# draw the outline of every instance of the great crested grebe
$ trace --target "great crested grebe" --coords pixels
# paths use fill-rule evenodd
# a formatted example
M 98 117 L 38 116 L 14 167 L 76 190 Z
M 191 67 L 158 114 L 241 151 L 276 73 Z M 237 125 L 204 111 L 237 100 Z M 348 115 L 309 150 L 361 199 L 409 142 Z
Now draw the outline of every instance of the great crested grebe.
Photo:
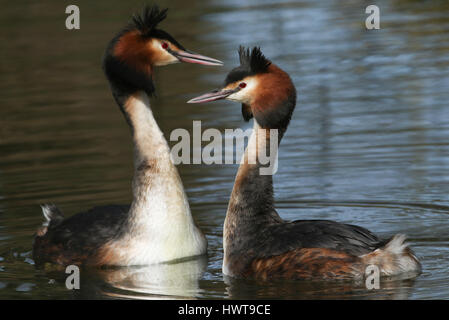
M 156 6 L 144 8 L 142 13 L 133 17 L 131 23 L 114 37 L 107 47 L 103 61 L 103 69 L 110 84 L 113 95 L 131 128 L 134 145 L 134 158 L 133 199 L 130 206 L 111 206 L 97 207 L 64 219 L 60 211 L 55 206 L 47 205 L 42 207 L 46 220 L 35 236 L 33 248 L 33 257 L 37 263 L 51 262 L 61 264 L 114 265 L 123 266 L 153 264 L 206 253 L 207 242 L 205 237 L 195 224 L 191 214 L 187 198 L 177 170 L 171 161 L 169 147 L 153 116 L 149 100 L 155 89 L 152 80 L 153 67 L 180 62 L 196 63 L 206 65 L 223 65 L 220 61 L 188 51 L 165 31 L 157 28 L 158 24 L 167 17 L 167 9 L 161 10 Z
M 270 136 L 268 129 L 278 129 L 278 143 L 286 130 L 296 103 L 296 90 L 288 74 L 265 58 L 259 48 L 247 49 L 239 47 L 240 66 L 234 69 L 227 75 L 223 88 L 211 92 L 190 100 L 189 103 L 198 103 L 226 99 L 242 103 L 242 113 L 246 121 L 254 117 L 254 128 L 237 174 L 229 203 L 224 225 L 223 242 L 224 252 L 223 273 L 228 276 L 242 278 L 271 279 L 281 278 L 290 279 L 336 279 L 363 278 L 367 265 L 377 265 L 382 275 L 406 275 L 415 276 L 421 272 L 421 266 L 417 258 L 404 242 L 404 235 L 397 235 L 388 240 L 382 240 L 363 227 L 324 220 L 301 220 L 290 222 L 282 220 L 274 208 L 272 179 L 272 175 L 260 174 L 261 161 L 247 161 L 256 154 L 258 160 L 259 151 L 270 146 Z

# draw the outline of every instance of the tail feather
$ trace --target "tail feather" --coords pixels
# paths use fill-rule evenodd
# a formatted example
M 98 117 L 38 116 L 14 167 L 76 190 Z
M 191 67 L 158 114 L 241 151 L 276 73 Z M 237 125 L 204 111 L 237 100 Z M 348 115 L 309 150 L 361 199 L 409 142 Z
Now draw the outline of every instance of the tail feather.
M 421 273 L 421 264 L 416 256 L 405 241 L 407 236 L 399 234 L 394 236 L 382 247 L 368 254 L 361 256 L 363 262 L 367 265 L 378 265 L 382 275 L 389 276 L 393 276 L 409 274 L 417 275 Z
M 48 227 L 58 225 L 64 218 L 62 213 L 56 205 L 52 204 L 43 204 L 45 205 L 41 205 L 41 207 L 45 220 L 43 223 L 43 227 Z

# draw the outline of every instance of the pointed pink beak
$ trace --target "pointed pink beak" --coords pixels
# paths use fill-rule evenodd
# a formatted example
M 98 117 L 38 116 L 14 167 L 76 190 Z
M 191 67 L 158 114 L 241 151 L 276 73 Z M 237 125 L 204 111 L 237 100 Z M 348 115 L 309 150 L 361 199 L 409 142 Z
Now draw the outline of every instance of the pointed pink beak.
M 210 92 L 197 97 L 190 100 L 186 103 L 202 103 L 214 101 L 224 99 L 230 95 L 238 91 L 238 87 L 237 89 L 226 90 L 220 89 L 216 89 Z
M 209 57 L 183 50 L 175 51 L 171 50 L 170 53 L 180 60 L 182 62 L 198 64 L 212 66 L 222 66 L 223 62 L 219 60 L 215 59 Z

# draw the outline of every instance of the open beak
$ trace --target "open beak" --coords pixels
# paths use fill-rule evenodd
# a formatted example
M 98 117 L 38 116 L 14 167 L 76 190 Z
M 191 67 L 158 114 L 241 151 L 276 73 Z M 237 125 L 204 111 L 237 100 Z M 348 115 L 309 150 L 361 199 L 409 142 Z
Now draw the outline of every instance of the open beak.
M 214 101 L 224 99 L 230 95 L 238 91 L 238 87 L 237 89 L 226 90 L 220 89 L 216 89 L 210 92 L 197 97 L 190 100 L 186 103 L 202 103 Z
M 186 50 L 179 50 L 175 51 L 173 50 L 168 51 L 179 60 L 179 61 L 189 63 L 190 63 L 213 66 L 222 66 L 223 62 L 219 60 L 198 54 L 190 52 Z

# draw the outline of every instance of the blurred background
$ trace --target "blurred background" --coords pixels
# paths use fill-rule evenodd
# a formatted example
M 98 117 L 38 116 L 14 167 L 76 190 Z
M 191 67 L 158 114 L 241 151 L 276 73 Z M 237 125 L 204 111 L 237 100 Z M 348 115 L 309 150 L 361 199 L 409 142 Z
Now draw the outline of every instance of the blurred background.
M 354 284 L 273 283 L 267 284 L 224 279 L 221 272 L 222 254 L 222 227 L 237 165 L 178 165 L 196 222 L 208 237 L 209 253 L 206 260 L 187 262 L 176 271 L 176 267 L 104 274 L 93 271 L 82 271 L 82 290 L 70 291 L 64 287 L 64 274 L 37 270 L 31 257 L 32 236 L 43 220 L 39 204 L 56 203 L 68 216 L 97 205 L 129 203 L 131 199 L 132 147 L 129 129 L 113 99 L 100 65 L 106 44 L 146 2 L 140 1 L 26 1 L 2 4 L 0 16 L 0 299 L 47 298 L 52 299 L 125 297 L 154 298 L 276 298 L 449 299 L 449 169 L 449 2 L 442 0 L 298 1 L 230 0 L 157 1 L 160 6 L 170 8 L 168 18 L 160 25 L 188 49 L 224 61 L 224 68 L 179 64 L 157 69 L 155 76 L 158 97 L 151 102 L 157 121 L 168 138 L 172 129 L 183 128 L 192 131 L 192 120 L 201 120 L 203 129 L 247 128 L 251 125 L 243 122 L 239 104 L 228 102 L 194 105 L 184 103 L 189 99 L 220 85 L 229 70 L 238 65 L 238 45 L 259 45 L 265 55 L 290 74 L 298 90 L 298 102 L 292 121 L 280 147 L 279 169 L 274 179 L 275 196 L 279 213 L 286 219 L 328 219 L 360 225 L 381 236 L 405 233 L 423 265 L 423 274 L 415 280 L 382 282 L 380 290 L 368 291 Z M 65 9 L 68 4 L 78 4 L 81 14 L 81 30 L 67 30 Z M 365 30 L 366 7 L 373 3 L 380 8 L 380 30 Z M 153 274 L 165 275 L 163 282 Z

